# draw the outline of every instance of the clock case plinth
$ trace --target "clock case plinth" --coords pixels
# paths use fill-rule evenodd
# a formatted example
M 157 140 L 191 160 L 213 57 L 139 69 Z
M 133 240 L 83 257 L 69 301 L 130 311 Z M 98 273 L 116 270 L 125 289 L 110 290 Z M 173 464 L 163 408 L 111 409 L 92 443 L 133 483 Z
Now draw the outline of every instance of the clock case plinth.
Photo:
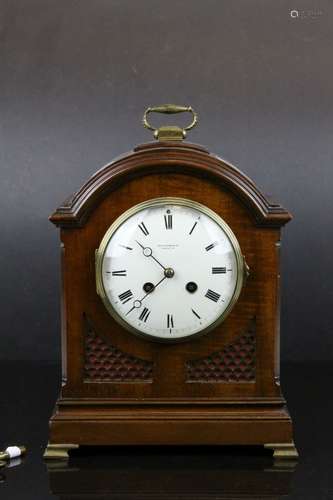
M 50 443 L 45 458 L 62 456 L 67 457 L 67 451 L 78 445 L 266 445 L 278 451 L 288 449 L 289 458 L 297 453 L 293 446 L 292 423 L 280 388 L 279 375 L 279 255 L 281 227 L 291 219 L 290 214 L 278 204 L 268 201 L 251 180 L 236 168 L 197 145 L 177 142 L 156 142 L 139 146 L 132 152 L 117 159 L 94 174 L 81 189 L 55 211 L 50 220 L 61 229 L 62 283 L 62 347 L 63 381 L 61 393 L 50 421 Z M 221 215 L 235 233 L 251 271 L 250 277 L 236 305 L 226 320 L 208 335 L 176 344 L 163 345 L 133 336 L 114 321 L 107 312 L 96 292 L 95 283 L 94 253 L 107 229 L 120 214 L 137 203 L 161 196 L 178 196 L 202 203 Z

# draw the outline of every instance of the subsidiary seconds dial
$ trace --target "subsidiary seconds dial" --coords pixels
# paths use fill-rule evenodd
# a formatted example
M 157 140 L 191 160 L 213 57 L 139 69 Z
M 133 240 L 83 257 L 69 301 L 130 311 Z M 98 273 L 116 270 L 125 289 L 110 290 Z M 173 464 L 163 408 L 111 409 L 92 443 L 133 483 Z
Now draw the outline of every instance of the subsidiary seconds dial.
M 244 271 L 246 266 L 237 240 L 229 226 L 217 214 L 201 204 L 181 198 L 156 198 L 135 206 L 120 216 L 107 231 L 96 254 L 96 273 L 97 291 L 112 317 L 129 331 L 160 341 L 175 341 L 184 340 L 193 335 L 206 333 L 224 319 L 238 299 L 242 287 Z

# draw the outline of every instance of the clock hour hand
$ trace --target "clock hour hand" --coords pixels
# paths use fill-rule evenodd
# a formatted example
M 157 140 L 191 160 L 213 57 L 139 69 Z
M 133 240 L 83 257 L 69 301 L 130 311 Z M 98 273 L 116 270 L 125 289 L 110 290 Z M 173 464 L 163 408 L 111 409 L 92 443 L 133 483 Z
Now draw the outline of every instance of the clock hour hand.
M 152 249 L 149 247 L 144 247 L 139 241 L 135 240 L 137 244 L 141 247 L 143 251 L 143 255 L 147 257 L 151 257 L 154 260 L 165 270 L 166 270 L 166 267 L 161 264 L 155 257 L 153 254 Z

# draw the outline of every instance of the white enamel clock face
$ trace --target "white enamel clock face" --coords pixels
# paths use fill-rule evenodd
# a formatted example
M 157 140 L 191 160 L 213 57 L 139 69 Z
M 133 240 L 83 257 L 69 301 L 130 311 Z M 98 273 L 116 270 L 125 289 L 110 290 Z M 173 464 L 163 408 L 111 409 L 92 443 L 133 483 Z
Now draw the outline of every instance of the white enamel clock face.
M 97 253 L 96 266 L 97 290 L 110 314 L 127 329 L 155 340 L 164 341 L 175 341 L 184 340 L 193 335 L 206 332 L 223 320 L 237 300 L 242 286 L 244 266 L 243 258 L 236 238 L 227 224 L 216 214 L 203 205 L 180 198 L 159 198 L 139 204 L 126 212 L 107 230 Z

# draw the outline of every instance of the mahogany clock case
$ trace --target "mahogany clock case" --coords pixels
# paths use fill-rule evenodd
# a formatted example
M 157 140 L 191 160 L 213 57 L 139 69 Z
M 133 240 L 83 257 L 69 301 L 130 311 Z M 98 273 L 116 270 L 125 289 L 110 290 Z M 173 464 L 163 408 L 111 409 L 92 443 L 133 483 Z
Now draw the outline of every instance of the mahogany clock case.
M 200 146 L 176 142 L 157 142 L 141 146 L 98 171 L 78 192 L 56 210 L 49 220 L 61 228 L 62 282 L 62 305 L 63 387 L 50 423 L 50 445 L 69 443 L 73 445 L 184 444 L 280 444 L 287 447 L 292 441 L 292 424 L 280 389 L 279 376 L 279 253 L 281 227 L 292 218 L 280 205 L 268 202 L 251 180 L 234 167 L 213 155 Z M 95 277 L 95 252 L 109 226 L 124 212 L 136 204 L 161 196 L 186 198 L 205 205 L 223 218 L 235 234 L 251 271 L 237 303 L 226 320 L 207 335 L 176 344 L 160 344 L 136 337 L 121 326 L 110 316 L 96 292 Z

